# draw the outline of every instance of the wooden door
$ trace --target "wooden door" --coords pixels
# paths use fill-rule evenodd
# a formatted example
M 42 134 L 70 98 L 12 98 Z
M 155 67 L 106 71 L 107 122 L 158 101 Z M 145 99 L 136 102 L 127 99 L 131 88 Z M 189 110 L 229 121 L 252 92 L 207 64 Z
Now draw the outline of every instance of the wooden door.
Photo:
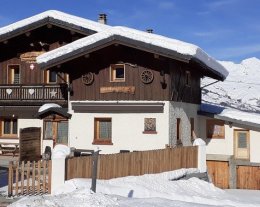
M 234 151 L 235 159 L 249 159 L 250 148 L 249 131 L 247 130 L 234 130 Z
M 229 187 L 229 163 L 226 161 L 209 161 L 208 159 L 207 164 L 207 166 L 208 172 L 215 186 L 216 186 L 223 189 L 228 189 Z

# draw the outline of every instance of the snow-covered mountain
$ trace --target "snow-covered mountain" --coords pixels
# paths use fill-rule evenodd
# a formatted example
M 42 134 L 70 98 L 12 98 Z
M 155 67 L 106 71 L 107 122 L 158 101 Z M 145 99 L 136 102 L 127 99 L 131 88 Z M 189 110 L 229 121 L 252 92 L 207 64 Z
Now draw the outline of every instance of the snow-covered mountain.
M 222 106 L 226 108 L 230 108 L 237 109 L 241 111 L 250 112 L 260 113 L 260 60 L 256 58 L 251 58 L 249 59 L 243 60 L 240 64 L 236 64 L 232 62 L 219 61 L 229 72 L 228 76 L 224 82 L 219 82 L 209 85 L 211 83 L 215 82 L 215 80 L 208 78 L 204 78 L 202 81 L 202 97 L 203 103 L 218 105 Z

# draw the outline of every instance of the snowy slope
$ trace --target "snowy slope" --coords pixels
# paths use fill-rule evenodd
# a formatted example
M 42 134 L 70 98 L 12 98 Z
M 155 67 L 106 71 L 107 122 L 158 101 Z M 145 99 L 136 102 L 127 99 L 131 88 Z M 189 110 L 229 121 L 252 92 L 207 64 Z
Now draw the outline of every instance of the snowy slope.
M 220 62 L 229 72 L 228 76 L 224 82 L 218 82 L 214 84 L 207 86 L 209 84 L 214 82 L 214 80 L 209 78 L 204 78 L 202 81 L 202 87 L 204 87 L 202 91 L 202 99 L 204 103 L 212 104 L 222 106 L 226 108 L 221 115 L 223 115 L 232 118 L 236 117 L 241 119 L 241 116 L 248 117 L 246 121 L 251 120 L 250 115 L 254 116 L 253 123 L 260 123 L 260 84 L 259 80 L 260 74 L 260 60 L 256 58 L 252 58 L 244 60 L 239 64 L 236 64 L 232 62 Z

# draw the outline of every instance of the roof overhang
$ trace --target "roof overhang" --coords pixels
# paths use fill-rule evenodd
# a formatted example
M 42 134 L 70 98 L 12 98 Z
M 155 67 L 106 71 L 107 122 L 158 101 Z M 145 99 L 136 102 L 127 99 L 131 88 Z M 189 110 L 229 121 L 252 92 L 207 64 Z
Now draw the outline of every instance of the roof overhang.
M 187 63 L 193 62 L 200 67 L 205 70 L 214 78 L 218 80 L 224 80 L 225 76 L 217 71 L 209 67 L 198 59 L 190 55 L 181 54 L 175 51 L 165 48 L 154 45 L 148 44 L 148 43 L 126 37 L 119 35 L 115 34 L 111 35 L 107 35 L 103 38 L 99 38 L 100 34 L 97 33 L 88 37 L 78 40 L 79 43 L 84 42 L 84 46 L 71 50 L 70 45 L 74 43 L 71 43 L 61 48 L 51 51 L 46 54 L 37 57 L 37 61 L 41 69 L 47 69 L 77 58 L 106 47 L 115 44 L 119 44 L 123 45 L 151 53 L 166 57 L 172 59 Z M 45 61 L 44 58 L 60 52 L 62 49 L 66 51 L 67 48 L 69 52 L 63 54 L 59 56 L 54 56 L 52 59 L 48 58 L 48 61 Z M 94 37 L 98 37 L 96 41 L 92 40 L 96 38 Z M 86 44 L 87 41 L 90 44 Z
M 69 110 L 66 108 L 59 108 L 55 107 L 51 107 L 47 109 L 40 112 L 37 112 L 35 115 L 36 118 L 42 119 L 50 115 L 57 114 L 55 115 L 59 115 L 65 118 L 69 119 L 71 118 L 71 114 L 67 112 Z
M 231 126 L 234 122 L 237 127 L 238 127 L 251 129 L 256 131 L 260 131 L 260 124 L 255 123 L 241 120 L 236 119 L 228 117 L 218 114 L 202 111 L 201 110 L 197 112 L 198 115 L 205 116 L 211 118 L 225 121 L 231 124 Z

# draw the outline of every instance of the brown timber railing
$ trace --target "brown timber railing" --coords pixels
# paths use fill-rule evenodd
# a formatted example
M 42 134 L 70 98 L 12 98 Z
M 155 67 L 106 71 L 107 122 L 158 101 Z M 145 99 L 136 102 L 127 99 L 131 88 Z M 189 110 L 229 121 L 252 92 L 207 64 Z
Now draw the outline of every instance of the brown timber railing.
M 38 101 L 47 100 L 66 100 L 67 98 L 67 88 L 66 84 L 61 84 L 57 85 L 57 84 L 53 85 L 49 84 L 43 84 L 41 85 L 0 85 L 0 99 L 1 101 L 10 100 L 18 101 L 19 100 L 40 100 Z
M 198 168 L 198 147 L 180 147 L 178 148 L 170 148 L 158 150 L 144 151 L 134 152 L 128 153 L 124 153 L 105 155 L 99 155 L 98 164 L 97 179 L 108 179 L 127 176 L 136 176 L 146 174 L 158 173 L 168 171 L 184 168 Z M 92 174 L 92 156 L 83 156 L 81 157 L 76 157 L 67 159 L 66 164 L 66 180 L 74 178 L 91 178 Z
M 9 164 L 8 179 L 8 196 L 21 195 L 28 195 L 43 194 L 50 193 L 51 191 L 51 161 L 37 161 L 39 162 L 32 161 L 34 162 L 27 161 L 26 164 L 23 160 L 22 162 L 10 162 Z

